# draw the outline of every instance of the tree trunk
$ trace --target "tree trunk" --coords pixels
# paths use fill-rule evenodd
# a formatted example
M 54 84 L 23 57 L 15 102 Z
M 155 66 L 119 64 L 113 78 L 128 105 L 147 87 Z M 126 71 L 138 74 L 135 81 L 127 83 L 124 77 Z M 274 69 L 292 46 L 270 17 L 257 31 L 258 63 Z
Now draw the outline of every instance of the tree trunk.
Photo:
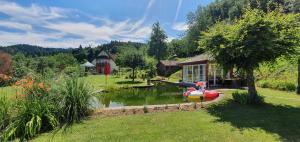
M 248 88 L 249 100 L 252 105 L 253 102 L 254 104 L 257 97 L 257 91 L 255 86 L 254 71 L 255 70 L 251 69 L 247 71 L 246 70 L 247 76 L 247 84 Z
M 297 94 L 300 94 L 300 56 L 298 59 L 298 81 Z
M 132 71 L 132 82 L 136 81 L 135 80 L 135 68 L 133 68 Z

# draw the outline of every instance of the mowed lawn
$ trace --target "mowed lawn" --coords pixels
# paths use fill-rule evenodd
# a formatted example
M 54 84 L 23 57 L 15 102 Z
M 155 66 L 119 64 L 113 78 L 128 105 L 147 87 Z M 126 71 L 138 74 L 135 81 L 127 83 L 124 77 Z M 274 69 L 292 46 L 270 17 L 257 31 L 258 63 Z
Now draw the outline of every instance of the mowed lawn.
M 83 79 L 89 86 L 90 84 L 91 89 L 94 90 L 104 89 L 108 87 L 109 88 L 113 89 L 114 88 L 120 88 L 125 87 L 138 86 L 147 85 L 147 84 L 146 80 L 136 79 L 135 82 L 132 82 L 131 79 L 126 79 L 123 77 L 108 76 L 107 81 L 106 83 L 106 79 L 105 75 L 88 75 L 90 76 L 80 78 Z M 11 86 L 7 86 L 9 87 L 0 87 L 0 96 L 5 96 L 9 98 L 15 98 L 16 94 L 16 92 L 22 92 L 22 89 L 19 87 Z
M 82 77 L 81 79 L 85 80 L 92 88 L 97 90 L 99 89 L 103 89 L 107 87 L 112 88 L 120 88 L 125 87 L 138 86 L 147 85 L 147 80 L 135 79 L 135 83 L 134 81 L 133 83 L 131 79 L 126 79 L 123 77 L 109 76 L 108 75 L 107 80 L 105 75 L 90 75 L 86 77 Z
M 179 112 L 159 113 L 140 115 L 125 116 L 102 118 L 91 118 L 80 124 L 74 125 L 71 129 L 66 132 L 59 132 L 55 134 L 51 133 L 43 134 L 32 141 L 36 142 L 45 142 L 49 141 L 60 142 L 73 142 L 77 141 L 92 142 L 99 141 L 107 142 L 111 141 L 113 142 L 118 141 L 122 142 L 133 141 L 141 141 L 146 142 L 161 141 L 165 142 L 182 141 L 220 141 L 224 142 L 228 141 L 233 142 L 276 141 L 300 141 L 300 97 L 293 93 L 263 89 L 259 89 L 259 93 L 265 97 L 267 104 L 262 106 L 251 106 L 239 105 L 231 100 L 231 91 L 226 91 L 226 99 L 217 104 L 209 106 L 205 110 L 189 112 Z

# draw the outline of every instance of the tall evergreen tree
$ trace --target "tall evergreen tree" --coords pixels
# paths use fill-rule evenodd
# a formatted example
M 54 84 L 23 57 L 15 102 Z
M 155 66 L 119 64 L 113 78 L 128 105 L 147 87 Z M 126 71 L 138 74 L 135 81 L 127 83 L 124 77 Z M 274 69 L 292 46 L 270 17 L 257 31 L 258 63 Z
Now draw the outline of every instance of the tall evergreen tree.
M 75 49 L 74 49 L 72 53 L 77 60 L 82 63 L 82 61 L 83 63 L 86 58 L 86 55 L 84 50 L 80 44 L 79 48 Z
M 87 60 L 90 62 L 92 62 L 93 58 L 94 60 L 95 53 L 94 55 L 94 50 L 90 47 L 89 47 L 87 55 Z
M 160 60 L 166 57 L 167 49 L 167 44 L 166 42 L 167 36 L 164 31 L 160 26 L 159 22 L 157 22 L 153 24 L 152 31 L 150 39 L 148 53 L 150 56 L 154 56 L 157 60 Z

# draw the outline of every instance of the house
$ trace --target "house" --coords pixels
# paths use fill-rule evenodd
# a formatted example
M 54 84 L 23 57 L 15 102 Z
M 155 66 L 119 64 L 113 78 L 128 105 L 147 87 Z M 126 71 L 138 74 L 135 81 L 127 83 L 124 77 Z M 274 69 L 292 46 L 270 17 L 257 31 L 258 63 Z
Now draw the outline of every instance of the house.
M 168 76 L 176 72 L 176 71 L 180 70 L 180 66 L 178 64 L 179 62 L 171 60 L 160 60 L 158 64 L 157 65 L 157 74 L 163 76 Z
M 110 71 L 111 74 L 114 70 L 118 70 L 118 67 L 115 62 L 115 55 L 113 55 L 109 53 L 104 50 L 101 50 L 100 52 L 95 58 L 92 62 L 93 66 L 94 64 L 96 68 L 96 72 L 102 74 L 104 73 L 105 64 L 108 63 Z
M 212 57 L 205 53 L 204 54 L 198 55 L 178 64 L 183 68 L 182 75 L 182 80 L 183 82 L 192 83 L 200 81 L 207 82 L 208 87 L 209 86 L 218 86 L 223 84 L 225 80 L 229 80 L 233 77 L 233 73 L 231 69 L 231 71 L 226 71 L 219 66 L 215 63 Z

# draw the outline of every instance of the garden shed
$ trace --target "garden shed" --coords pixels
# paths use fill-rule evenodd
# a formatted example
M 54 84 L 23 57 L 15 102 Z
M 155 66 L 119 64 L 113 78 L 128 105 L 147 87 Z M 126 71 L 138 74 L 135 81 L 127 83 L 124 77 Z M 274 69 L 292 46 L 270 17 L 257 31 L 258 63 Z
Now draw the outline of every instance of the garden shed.
M 183 69 L 182 74 L 182 80 L 183 82 L 192 83 L 201 81 L 206 82 L 208 86 L 219 86 L 226 80 L 231 80 L 233 74 L 232 70 L 228 71 L 226 71 L 217 64 L 214 61 L 212 57 L 205 53 L 198 55 L 180 63 L 179 64 L 182 68 Z
M 180 70 L 180 66 L 177 64 L 180 62 L 173 60 L 160 60 L 157 65 L 157 71 L 158 75 L 164 76 L 168 76 L 174 73 L 179 70 Z

